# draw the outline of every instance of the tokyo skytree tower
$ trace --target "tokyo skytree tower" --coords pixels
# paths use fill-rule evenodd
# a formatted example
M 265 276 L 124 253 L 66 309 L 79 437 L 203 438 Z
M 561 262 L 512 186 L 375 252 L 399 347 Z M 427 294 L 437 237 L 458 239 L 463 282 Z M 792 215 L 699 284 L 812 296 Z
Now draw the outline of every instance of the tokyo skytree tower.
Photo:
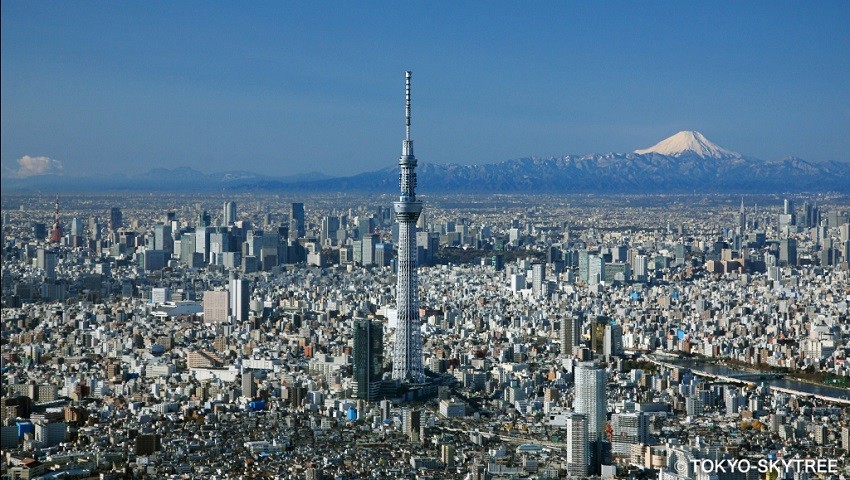
M 397 304 L 398 318 L 393 356 L 393 379 L 411 383 L 420 383 L 424 381 L 424 374 L 422 360 L 422 339 L 420 327 L 418 289 L 416 229 L 416 224 L 422 210 L 422 202 L 417 200 L 415 195 L 416 177 L 414 170 L 417 164 L 410 136 L 411 112 L 411 96 L 410 91 L 411 71 L 405 71 L 406 82 L 405 97 L 406 102 L 405 117 L 405 136 L 399 161 L 400 173 L 400 196 L 398 201 L 394 203 L 394 210 L 399 227 L 397 278 Z

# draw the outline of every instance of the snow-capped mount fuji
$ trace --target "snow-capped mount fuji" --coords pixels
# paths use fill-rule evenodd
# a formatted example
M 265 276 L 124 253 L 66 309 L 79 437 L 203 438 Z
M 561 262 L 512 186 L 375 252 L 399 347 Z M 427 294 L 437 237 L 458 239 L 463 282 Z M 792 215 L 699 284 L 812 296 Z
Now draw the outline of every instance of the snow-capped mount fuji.
M 634 150 L 634 153 L 642 155 L 655 153 L 657 154 L 676 157 L 690 153 L 698 156 L 702 158 L 713 158 L 717 159 L 726 158 L 741 158 L 742 155 L 719 146 L 709 140 L 701 133 L 697 131 L 680 131 L 674 135 L 663 140 L 650 148 Z

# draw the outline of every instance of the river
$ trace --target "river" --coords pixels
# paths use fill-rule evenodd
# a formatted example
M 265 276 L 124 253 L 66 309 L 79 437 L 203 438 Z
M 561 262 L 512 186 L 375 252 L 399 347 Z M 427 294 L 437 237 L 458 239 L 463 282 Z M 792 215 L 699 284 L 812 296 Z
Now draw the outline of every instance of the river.
M 846 400 L 850 399 L 850 389 L 813 384 L 787 377 L 787 378 L 759 380 L 755 383 L 792 390 L 806 394 L 817 395 Z M 725 365 L 717 365 L 703 360 L 691 359 L 669 359 L 662 357 L 658 357 L 659 361 L 713 374 L 727 376 L 732 376 L 736 374 L 749 373 L 755 372 L 736 368 Z

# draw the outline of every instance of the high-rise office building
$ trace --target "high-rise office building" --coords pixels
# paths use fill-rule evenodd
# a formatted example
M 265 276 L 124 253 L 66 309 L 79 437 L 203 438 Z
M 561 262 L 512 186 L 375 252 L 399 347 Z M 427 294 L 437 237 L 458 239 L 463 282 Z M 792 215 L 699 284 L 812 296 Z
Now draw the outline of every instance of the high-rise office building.
M 211 215 L 205 210 L 199 211 L 198 218 L 197 227 L 208 227 L 212 225 Z
M 803 205 L 803 213 L 804 217 L 801 223 L 807 228 L 816 227 L 819 223 L 819 210 L 817 206 L 814 206 L 807 201 Z
M 235 201 L 229 201 L 224 203 L 223 210 L 223 226 L 231 225 L 235 223 L 237 218 L 237 206 Z
M 375 265 L 375 250 L 377 245 L 380 241 L 379 235 L 375 234 L 369 234 L 364 236 L 360 242 L 361 246 L 361 264 L 365 266 Z
M 197 267 L 199 265 L 195 265 L 196 241 L 196 235 L 193 233 L 183 233 L 180 237 L 180 243 L 179 258 L 181 262 L 193 267 Z
M 356 319 L 354 323 L 354 342 L 353 363 L 355 386 L 356 390 L 355 397 L 370 401 L 376 400 L 380 390 L 382 375 L 383 353 L 383 325 L 379 322 L 371 321 L 367 319 Z
M 392 260 L 393 248 L 392 244 L 386 243 L 378 243 L 375 247 L 375 251 L 374 262 L 376 266 L 381 267 L 385 267 L 390 265 Z
M 399 226 L 399 251 L 397 272 L 397 306 L 398 318 L 395 337 L 392 378 L 399 381 L 420 382 L 424 380 L 424 373 L 422 359 L 422 343 L 419 314 L 417 263 L 416 224 L 422 209 L 422 202 L 416 199 L 415 193 L 416 179 L 415 168 L 417 164 L 410 136 L 411 103 L 410 88 L 411 72 L 406 71 L 406 106 L 405 137 L 399 162 L 400 172 L 400 196 L 398 201 L 394 203 L 394 209 Z
M 421 257 L 422 263 L 418 264 L 420 265 L 424 264 L 431 265 L 435 264 L 435 258 L 438 254 L 440 249 L 440 234 L 435 232 L 425 232 L 416 232 L 417 242 L 417 251 L 421 251 Z M 398 239 L 398 236 L 394 234 L 394 238 Z
M 363 261 L 362 250 L 363 250 L 362 245 L 363 242 L 360 240 L 356 240 L 352 242 L 352 259 L 356 264 L 363 265 Z
M 37 267 L 43 270 L 46 278 L 52 280 L 56 279 L 56 269 L 58 262 L 58 255 L 56 251 L 42 248 L 37 249 Z
M 207 257 L 211 264 L 223 264 L 224 253 L 229 252 L 235 252 L 239 250 L 239 239 L 235 237 L 227 230 L 220 227 L 216 227 L 217 231 L 210 232 L 209 249 Z
M 70 232 L 71 236 L 78 237 L 76 236 L 82 237 L 84 233 L 84 222 L 79 217 L 74 217 L 71 222 L 71 230 Z
M 634 259 L 632 267 L 634 279 L 639 282 L 646 282 L 649 280 L 649 276 L 648 255 L 639 254 L 634 256 Z
M 91 240 L 101 240 L 101 226 L 99 218 L 95 216 L 89 217 L 88 227 Z
M 561 344 L 561 354 L 566 355 L 572 355 L 574 352 L 574 347 L 581 344 L 581 330 L 582 322 L 580 317 L 567 316 L 560 321 L 559 337 Z
M 279 234 L 266 232 L 262 237 L 259 258 L 260 264 L 263 270 L 270 270 L 279 264 L 282 256 L 285 258 L 286 249 L 285 246 L 280 246 L 280 238 Z
M 850 266 L 850 241 L 844 241 L 841 248 L 841 253 L 842 261 L 846 266 Z
M 604 268 L 605 272 L 605 280 L 607 283 L 622 282 L 628 282 L 631 278 L 631 268 L 628 263 L 620 262 L 616 262 L 612 263 L 606 263 Z
M 204 322 L 214 324 L 227 322 L 229 314 L 230 304 L 230 294 L 226 291 L 205 291 L 203 299 L 204 318 Z
M 109 226 L 110 230 L 114 232 L 123 227 L 123 218 L 122 211 L 117 207 L 112 207 L 110 210 L 110 221 Z
M 153 249 L 165 251 L 170 253 L 173 252 L 174 248 L 172 233 L 172 229 L 170 225 L 163 225 L 159 224 L 154 226 Z
M 158 250 L 150 249 L 144 251 L 140 256 L 140 261 L 145 271 L 151 271 L 160 270 L 166 267 L 168 260 L 171 256 L 171 253 L 163 250 Z
M 357 227 L 358 239 L 362 239 L 368 235 L 373 234 L 375 227 L 375 223 L 373 218 L 369 217 L 362 217 L 357 219 Z
M 497 253 L 491 257 L 491 264 L 494 270 L 498 272 L 499 271 L 503 271 L 505 267 L 504 262 L 504 253 Z
M 838 261 L 838 249 L 833 248 L 833 242 L 832 238 L 827 237 L 822 240 L 821 249 L 818 253 L 820 260 L 820 264 L 823 266 L 836 265 Z
M 797 223 L 796 215 L 794 205 L 792 200 L 788 199 L 784 199 L 783 206 L 783 214 L 780 215 L 779 220 L 780 226 L 787 225 L 796 225 Z
M 600 315 L 595 317 L 590 323 L 590 347 L 592 352 L 600 355 L 604 354 L 604 342 L 606 329 L 610 322 L 609 317 Z
M 195 242 L 195 251 L 201 254 L 205 262 L 208 259 L 210 250 L 210 236 L 212 232 L 212 227 L 206 226 L 196 227 L 195 234 L 196 237 Z
M 260 231 L 249 230 L 246 234 L 246 239 L 242 245 L 242 253 L 246 256 L 259 256 L 261 251 L 264 232 Z
M 578 252 L 578 278 L 580 281 L 587 282 L 589 275 L 589 257 L 590 255 L 588 251 L 583 249 Z
M 848 222 L 848 215 L 841 211 L 836 209 L 829 210 L 824 216 L 826 224 L 831 228 L 839 227 L 841 225 Z M 812 219 L 815 222 L 813 226 L 819 225 L 821 220 L 821 215 L 818 207 L 813 208 L 817 211 L 812 215 L 816 218 Z
M 601 463 L 602 450 L 607 416 L 607 405 L 606 386 L 607 378 L 606 371 L 595 363 L 585 362 L 579 364 L 574 368 L 575 386 L 575 394 L 574 411 L 587 416 L 587 436 L 589 443 L 591 455 L 591 473 L 596 473 Z
M 587 260 L 588 264 L 588 276 L 587 280 L 588 284 L 593 285 L 599 284 L 601 282 L 605 280 L 605 262 L 602 256 L 598 255 L 589 255 Z
M 118 242 L 126 246 L 130 250 L 134 249 L 137 245 L 136 240 L 136 232 L 129 230 L 120 230 L 118 233 Z
M 603 342 L 603 353 L 607 359 L 612 356 L 621 356 L 624 354 L 623 337 L 623 329 L 621 325 L 611 323 L 605 327 L 605 330 Z
M 611 248 L 612 262 L 628 262 L 628 245 L 618 245 Z
M 249 312 L 250 290 L 250 286 L 247 280 L 238 278 L 230 279 L 230 305 L 231 313 L 235 321 L 240 322 L 248 320 Z
M 339 217 L 333 216 L 326 216 L 322 219 L 321 234 L 320 242 L 324 245 L 329 243 L 332 244 L 336 243 L 338 233 L 340 226 Z
M 791 238 L 784 238 L 780 240 L 779 247 L 779 263 L 781 266 L 790 265 L 797 265 L 797 243 L 795 239 Z
M 293 239 L 296 238 L 303 238 L 306 234 L 305 222 L 304 203 L 292 203 L 290 209 L 289 238 Z

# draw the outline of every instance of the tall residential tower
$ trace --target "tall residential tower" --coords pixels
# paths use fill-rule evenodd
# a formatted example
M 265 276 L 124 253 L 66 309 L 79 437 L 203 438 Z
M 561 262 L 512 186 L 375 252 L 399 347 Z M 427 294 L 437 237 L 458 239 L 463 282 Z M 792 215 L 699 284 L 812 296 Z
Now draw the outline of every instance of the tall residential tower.
M 606 393 L 607 381 L 607 371 L 595 363 L 587 362 L 581 362 L 574 368 L 575 388 L 575 394 L 574 409 L 576 413 L 582 414 L 587 417 L 587 436 L 589 443 L 591 473 L 598 473 L 602 458 L 602 443 L 605 438 L 604 436 L 607 418 L 607 397 Z
M 424 381 L 424 373 L 422 361 L 422 341 L 419 314 L 417 264 L 416 224 L 422 210 L 422 202 L 417 200 L 415 195 L 416 177 L 414 170 L 417 164 L 413 151 L 410 135 L 411 103 L 410 89 L 411 71 L 405 72 L 406 84 L 405 137 L 399 162 L 400 172 L 400 196 L 398 201 L 394 203 L 394 211 L 399 224 L 397 282 L 397 301 L 398 319 L 395 337 L 392 378 L 404 382 L 418 383 Z

